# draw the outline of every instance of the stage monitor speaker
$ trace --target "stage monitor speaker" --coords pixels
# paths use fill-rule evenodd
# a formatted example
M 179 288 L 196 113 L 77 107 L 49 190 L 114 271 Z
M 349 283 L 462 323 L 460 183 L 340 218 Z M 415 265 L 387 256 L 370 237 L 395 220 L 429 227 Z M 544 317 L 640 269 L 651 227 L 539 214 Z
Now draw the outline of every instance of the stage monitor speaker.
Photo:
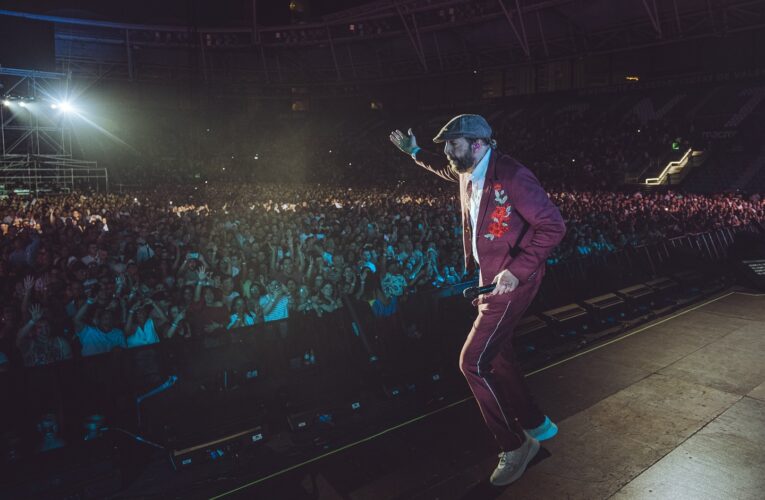
M 591 321 L 591 314 L 584 308 L 578 304 L 573 303 L 561 307 L 543 312 L 542 317 L 549 321 L 560 337 L 570 337 L 585 333 L 589 330 L 589 325 Z
M 187 447 L 187 448 L 171 451 L 171 461 L 175 469 L 187 468 L 200 463 L 223 460 L 249 447 L 261 444 L 265 441 L 266 436 L 262 426 L 256 426 L 214 440 Z
M 597 324 L 600 325 L 615 324 L 624 318 L 626 307 L 625 300 L 619 295 L 613 293 L 609 293 L 588 299 L 583 301 L 582 304 L 587 310 L 591 312 Z
M 693 270 L 688 270 L 676 273 L 672 277 L 684 287 L 686 291 L 698 293 L 705 283 L 704 275 L 697 271 Z
M 744 277 L 746 283 L 760 290 L 765 291 L 765 259 L 754 259 L 752 260 L 744 260 L 739 263 L 740 274 Z
M 662 277 L 646 282 L 645 284 L 654 290 L 657 295 L 657 300 L 662 301 L 666 301 L 679 290 L 680 286 L 678 282 L 666 277 Z
M 765 235 L 748 232 L 743 232 L 736 235 L 734 244 L 729 247 L 728 253 L 730 258 L 734 260 L 738 279 L 744 284 L 761 290 L 765 290 Z

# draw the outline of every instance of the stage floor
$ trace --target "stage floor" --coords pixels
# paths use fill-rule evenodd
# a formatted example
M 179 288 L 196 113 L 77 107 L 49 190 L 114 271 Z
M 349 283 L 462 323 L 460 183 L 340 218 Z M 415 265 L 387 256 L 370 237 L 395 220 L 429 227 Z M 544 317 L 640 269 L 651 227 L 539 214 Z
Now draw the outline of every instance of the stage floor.
M 541 406 L 559 426 L 559 435 L 546 443 L 523 477 L 509 487 L 493 488 L 487 480 L 497 461 L 496 449 L 473 400 L 465 401 L 388 433 L 267 480 L 208 488 L 204 496 L 227 498 L 304 498 L 369 500 L 399 498 L 436 499 L 609 499 L 728 499 L 763 499 L 765 492 L 765 296 L 729 291 L 530 374 L 527 379 Z

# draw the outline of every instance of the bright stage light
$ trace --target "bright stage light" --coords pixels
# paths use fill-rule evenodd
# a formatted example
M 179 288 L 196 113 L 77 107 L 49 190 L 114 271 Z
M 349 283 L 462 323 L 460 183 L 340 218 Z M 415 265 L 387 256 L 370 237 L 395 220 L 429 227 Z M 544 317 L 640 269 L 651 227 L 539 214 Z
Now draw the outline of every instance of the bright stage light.
M 7 100 L 9 99 L 4 99 L 1 103 L 7 107 L 10 107 L 11 105 L 11 101 Z
M 24 101 L 20 101 L 19 104 L 20 107 L 25 108 L 27 107 L 27 105 Z
M 51 103 L 50 108 L 56 110 L 58 110 L 63 113 L 72 113 L 77 112 L 76 108 L 68 101 L 60 101 Z

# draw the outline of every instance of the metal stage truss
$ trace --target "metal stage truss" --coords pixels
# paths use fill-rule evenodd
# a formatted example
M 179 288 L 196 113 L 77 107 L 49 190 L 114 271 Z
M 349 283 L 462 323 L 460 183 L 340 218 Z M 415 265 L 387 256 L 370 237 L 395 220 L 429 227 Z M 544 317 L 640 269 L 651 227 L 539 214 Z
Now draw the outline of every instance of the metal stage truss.
M 60 73 L 0 67 L 0 77 L 4 85 L 0 110 L 0 195 L 12 192 L 34 193 L 54 191 L 70 191 L 80 188 L 108 190 L 108 175 L 106 169 L 98 166 L 96 162 L 73 158 L 71 118 L 67 114 L 51 108 L 65 95 L 70 85 L 71 75 Z

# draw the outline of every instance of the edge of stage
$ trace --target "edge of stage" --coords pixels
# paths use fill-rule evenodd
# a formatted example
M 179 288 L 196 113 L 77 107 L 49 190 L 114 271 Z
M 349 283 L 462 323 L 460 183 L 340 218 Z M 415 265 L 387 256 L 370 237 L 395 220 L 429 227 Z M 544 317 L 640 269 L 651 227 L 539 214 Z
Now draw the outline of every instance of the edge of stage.
M 376 435 L 268 476 L 245 481 L 239 469 L 238 479 L 224 475 L 183 489 L 182 497 L 237 498 L 389 499 L 396 498 L 482 499 L 487 498 L 619 498 L 761 498 L 765 483 L 765 366 L 765 295 L 731 289 L 527 374 L 531 390 L 542 407 L 559 426 L 559 435 L 542 443 L 542 448 L 520 481 L 503 488 L 492 487 L 487 479 L 497 460 L 497 450 L 471 397 L 464 399 Z M 116 497 L 143 496 L 152 480 L 144 477 Z

